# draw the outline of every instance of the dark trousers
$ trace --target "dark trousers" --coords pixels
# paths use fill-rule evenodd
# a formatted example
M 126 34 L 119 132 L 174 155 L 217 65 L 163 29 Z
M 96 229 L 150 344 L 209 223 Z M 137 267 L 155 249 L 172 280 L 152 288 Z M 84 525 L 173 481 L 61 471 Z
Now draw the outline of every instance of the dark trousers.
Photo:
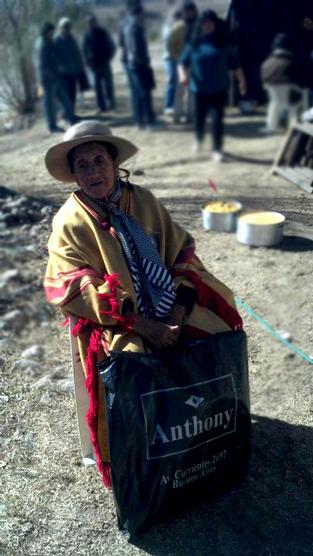
M 226 91 L 216 93 L 207 95 L 208 94 L 195 93 L 194 97 L 195 101 L 195 131 L 197 140 L 201 142 L 203 141 L 205 134 L 206 119 L 208 112 L 210 112 L 211 118 L 212 135 L 213 143 L 213 150 L 220 151 L 223 145 L 224 123 L 223 124 L 224 109 L 226 102 Z
M 141 72 L 136 69 L 129 68 L 129 72 L 130 80 L 132 84 L 131 88 L 131 92 L 133 96 L 134 122 L 136 125 L 141 126 L 145 124 L 151 125 L 155 123 L 155 116 L 153 108 L 152 94 L 151 89 L 145 81 L 145 75 Z
M 61 83 L 71 103 L 72 107 L 72 110 L 75 114 L 75 108 L 77 89 L 77 85 L 78 77 L 75 75 L 65 75 L 61 77 Z
M 54 131 L 57 126 L 57 112 L 56 101 L 60 101 L 59 102 L 62 108 L 64 118 L 71 124 L 75 123 L 75 118 L 74 113 L 72 108 L 72 104 L 63 86 L 63 83 L 59 81 L 47 81 L 42 84 L 43 88 L 43 97 L 45 116 L 47 121 L 48 127 L 50 131 Z
M 108 109 L 108 102 L 111 109 L 115 109 L 116 107 L 114 88 L 113 76 L 111 67 L 109 63 L 100 68 L 94 71 L 95 86 L 95 90 L 97 102 L 100 111 L 104 111 Z

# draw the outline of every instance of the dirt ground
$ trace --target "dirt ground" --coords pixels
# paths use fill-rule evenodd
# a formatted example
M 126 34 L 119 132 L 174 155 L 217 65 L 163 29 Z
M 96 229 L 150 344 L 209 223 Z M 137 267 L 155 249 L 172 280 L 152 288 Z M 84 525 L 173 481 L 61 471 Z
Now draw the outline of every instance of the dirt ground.
M 277 341 L 242 311 L 249 340 L 250 387 L 253 419 L 251 463 L 248 478 L 228 493 L 177 518 L 154 527 L 139 539 L 129 544 L 117 531 L 112 493 L 104 490 L 94 467 L 85 468 L 81 465 L 70 368 L 68 333 L 60 324 L 62 319 L 45 302 L 41 284 L 47 257 L 46 245 L 53 211 L 65 200 L 71 188 L 55 183 L 45 170 L 42 156 L 55 139 L 48 136 L 42 118 L 32 129 L 0 137 L 0 184 L 25 195 L 36 197 L 47 208 L 40 222 L 1 228 L 1 270 L 17 269 L 17 274 L 0 289 L 1 403 L 3 430 L 1 505 L 3 555 L 113 555 L 187 556 L 191 554 L 222 556 L 296 556 L 313 554 L 312 470 L 313 455 L 312 404 L 312 367 Z M 259 129 L 264 123 L 264 114 L 241 117 L 236 110 L 228 111 L 226 122 L 226 161 L 221 164 L 211 163 L 209 136 L 204 154 L 196 158 L 191 154 L 192 130 L 187 126 L 173 125 L 162 116 L 159 131 L 150 133 L 129 127 L 124 76 L 119 71 L 117 75 L 119 108 L 117 114 L 105 118 L 120 136 L 125 136 L 140 146 L 140 152 L 128 164 L 130 171 L 141 170 L 141 175 L 133 176 L 133 181 L 149 188 L 163 201 L 175 219 L 192 233 L 197 242 L 199 254 L 209 270 L 231 287 L 235 293 L 276 329 L 290 332 L 294 343 L 313 357 L 312 253 L 313 249 L 313 198 L 293 185 L 270 175 L 271 164 L 284 135 L 261 136 Z M 240 200 L 246 209 L 275 209 L 287 216 L 284 241 L 276 248 L 249 248 L 238 243 L 234 234 L 206 232 L 202 229 L 200 208 L 210 195 L 207 183 L 208 177 L 216 180 L 221 198 Z M 35 345 L 39 346 L 28 367 L 20 363 L 23 350 Z M 92 116 L 95 112 L 94 97 L 89 93 L 82 114 Z M 163 74 L 159 68 L 156 104 L 160 112 Z M 18 311 L 19 319 L 5 320 L 9 311 Z

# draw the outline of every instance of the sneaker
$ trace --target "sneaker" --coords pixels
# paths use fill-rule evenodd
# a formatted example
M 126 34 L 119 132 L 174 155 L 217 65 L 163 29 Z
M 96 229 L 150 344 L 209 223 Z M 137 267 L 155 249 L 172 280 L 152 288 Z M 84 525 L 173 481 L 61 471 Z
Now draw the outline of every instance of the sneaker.
M 265 126 L 261 128 L 260 127 L 259 131 L 261 134 L 266 135 L 271 135 L 275 134 L 275 130 L 272 129 L 266 126 Z
M 192 153 L 195 155 L 199 154 L 201 152 L 202 148 L 202 142 L 195 140 L 192 146 Z
M 223 161 L 223 153 L 220 151 L 213 151 L 212 154 L 212 160 L 215 162 L 219 163 Z
M 313 108 L 311 108 L 306 111 L 302 113 L 301 118 L 302 121 L 305 122 L 309 122 L 309 123 L 313 121 Z
M 61 127 L 57 126 L 55 127 L 51 129 L 50 128 L 50 132 L 51 134 L 56 133 L 64 133 L 65 131 L 65 129 Z
M 167 115 L 173 115 L 174 113 L 174 108 L 169 107 L 164 109 L 164 114 Z

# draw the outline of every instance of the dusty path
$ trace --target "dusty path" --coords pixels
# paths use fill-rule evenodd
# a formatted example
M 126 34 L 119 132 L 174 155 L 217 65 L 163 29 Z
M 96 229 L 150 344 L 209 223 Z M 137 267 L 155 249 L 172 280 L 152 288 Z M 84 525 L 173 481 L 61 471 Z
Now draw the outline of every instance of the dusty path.
M 249 339 L 251 392 L 253 420 L 253 435 L 250 473 L 244 482 L 229 493 L 171 522 L 157 526 L 133 544 L 128 544 L 117 532 L 111 493 L 103 491 L 95 468 L 81 468 L 71 383 L 67 332 L 59 326 L 60 319 L 45 304 L 40 284 L 46 257 L 46 243 L 51 219 L 49 215 L 40 224 L 11 229 L 1 239 L 1 265 L 5 271 L 12 266 L 18 270 L 20 282 L 29 287 L 22 296 L 14 295 L 14 283 L 1 290 L 0 319 L 10 310 L 20 310 L 22 315 L 16 329 L 1 327 L 1 364 L 4 370 L 1 387 L 1 405 L 5 422 L 4 439 L 2 502 L 1 507 L 4 534 L 1 555 L 130 555 L 149 554 L 157 556 L 211 555 L 218 556 L 298 556 L 313 553 L 312 509 L 312 367 L 277 342 L 244 314 Z M 234 289 L 237 295 L 278 329 L 290 332 L 294 342 L 308 354 L 313 355 L 312 285 L 313 215 L 313 199 L 291 184 L 269 176 L 270 164 L 283 137 L 263 137 L 257 132 L 263 121 L 262 115 L 246 118 L 230 113 L 227 118 L 227 162 L 215 166 L 205 153 L 196 160 L 190 153 L 192 134 L 189 128 L 171 126 L 167 121 L 158 132 L 149 134 L 127 127 L 125 88 L 121 77 L 119 90 L 120 112 L 109 121 L 142 148 L 129 165 L 130 171 L 141 169 L 144 173 L 133 180 L 149 187 L 167 206 L 175 219 L 188 229 L 197 239 L 199 254 L 209 269 Z M 209 194 L 207 183 L 208 175 L 217 182 L 221 197 L 238 199 L 248 208 L 273 208 L 287 215 L 286 239 L 276 249 L 250 248 L 238 244 L 234 235 L 203 232 L 199 210 Z M 43 154 L 53 141 L 47 136 L 41 120 L 32 130 L 0 137 L 0 156 L 1 184 L 27 195 L 39 196 L 47 203 L 61 204 L 70 190 L 53 182 L 44 169 Z M 22 370 L 16 363 L 22 351 L 33 344 L 42 345 L 45 354 L 32 369 Z M 83 113 L 92 115 L 95 109 L 91 96 Z M 161 81 L 157 93 L 160 107 Z

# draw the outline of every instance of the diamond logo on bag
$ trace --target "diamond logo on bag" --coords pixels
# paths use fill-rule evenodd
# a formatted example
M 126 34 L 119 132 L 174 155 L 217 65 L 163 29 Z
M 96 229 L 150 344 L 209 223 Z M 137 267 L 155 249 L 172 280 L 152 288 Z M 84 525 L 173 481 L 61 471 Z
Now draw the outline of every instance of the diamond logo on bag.
M 237 405 L 237 398 L 233 376 L 229 374 L 223 376 L 186 386 L 167 388 L 150 391 L 140 394 L 145 424 L 146 440 L 146 452 L 147 460 L 163 458 L 192 450 L 206 443 L 211 442 L 236 431 Z
M 203 397 L 198 397 L 194 395 L 193 395 L 188 398 L 188 400 L 184 403 L 191 406 L 195 408 L 197 408 L 203 403 L 204 399 Z

